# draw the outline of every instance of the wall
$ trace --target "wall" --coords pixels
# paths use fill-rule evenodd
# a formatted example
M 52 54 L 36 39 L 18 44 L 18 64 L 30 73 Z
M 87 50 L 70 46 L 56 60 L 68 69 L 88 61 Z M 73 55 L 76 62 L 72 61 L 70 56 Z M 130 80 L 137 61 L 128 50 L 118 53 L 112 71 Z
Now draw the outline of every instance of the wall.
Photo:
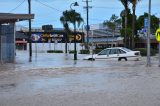
M 15 31 L 14 27 L 15 29 L 15 25 L 14 23 L 10 23 L 10 24 L 1 25 L 0 32 L 1 32 L 0 35 L 1 36 L 0 39 L 0 59 L 1 63 L 6 62 L 14 62 L 15 58 Z

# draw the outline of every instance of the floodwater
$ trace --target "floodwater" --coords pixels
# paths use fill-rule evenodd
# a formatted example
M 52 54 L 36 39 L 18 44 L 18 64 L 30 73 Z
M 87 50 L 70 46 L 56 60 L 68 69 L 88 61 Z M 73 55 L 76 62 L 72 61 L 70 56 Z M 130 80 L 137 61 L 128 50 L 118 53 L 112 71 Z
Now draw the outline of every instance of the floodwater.
M 73 60 L 73 54 L 68 54 L 67 56 L 64 54 L 56 54 L 38 53 L 37 57 L 33 54 L 32 62 L 28 62 L 28 53 L 23 51 L 17 51 L 16 64 L 5 64 L 1 65 L 0 74 L 0 106 L 160 106 L 160 83 L 159 85 L 160 77 L 160 69 L 157 64 L 157 57 L 152 57 L 152 67 L 146 67 L 146 60 L 144 56 L 140 61 L 121 61 L 121 62 L 113 60 L 114 61 L 101 61 L 103 60 L 95 61 L 87 61 L 81 59 L 86 55 L 78 55 L 78 60 L 76 61 Z

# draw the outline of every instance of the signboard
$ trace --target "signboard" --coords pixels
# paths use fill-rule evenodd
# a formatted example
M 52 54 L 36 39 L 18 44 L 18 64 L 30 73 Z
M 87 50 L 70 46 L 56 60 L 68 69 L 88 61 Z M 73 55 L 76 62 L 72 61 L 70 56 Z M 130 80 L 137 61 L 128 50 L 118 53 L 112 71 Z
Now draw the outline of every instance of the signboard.
M 157 29 L 156 33 L 155 37 L 156 35 L 156 39 L 159 43 L 160 41 L 160 28 L 158 29 Z
M 32 34 L 31 38 L 33 42 L 34 41 L 38 41 L 40 39 L 40 35 Z
M 148 18 L 144 18 L 144 28 L 147 28 L 148 26 Z
M 147 31 L 147 29 L 146 28 L 142 28 L 141 32 L 142 31 L 144 33 L 148 32 Z
M 65 37 L 67 36 L 64 34 L 60 34 L 50 33 L 36 32 L 38 33 L 34 32 L 36 33 L 32 33 L 32 37 L 31 38 L 33 43 L 56 43 L 54 42 L 59 43 L 65 43 L 66 41 Z M 79 43 L 83 42 L 84 37 L 83 37 L 81 33 L 76 33 L 76 42 Z M 67 40 L 68 43 L 71 42 L 73 43 L 74 41 L 74 35 L 71 35 L 71 40 L 69 40 L 71 41 Z

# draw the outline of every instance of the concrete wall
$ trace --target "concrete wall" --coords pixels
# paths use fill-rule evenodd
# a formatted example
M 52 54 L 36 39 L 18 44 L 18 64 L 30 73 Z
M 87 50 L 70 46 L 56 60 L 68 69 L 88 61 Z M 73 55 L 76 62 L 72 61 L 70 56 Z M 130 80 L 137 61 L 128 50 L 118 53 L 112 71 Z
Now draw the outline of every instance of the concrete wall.
M 0 61 L 3 62 L 14 62 L 15 58 L 15 24 L 13 23 L 10 24 L 2 25 L 1 24 L 0 33 L 1 31 L 0 36 Z

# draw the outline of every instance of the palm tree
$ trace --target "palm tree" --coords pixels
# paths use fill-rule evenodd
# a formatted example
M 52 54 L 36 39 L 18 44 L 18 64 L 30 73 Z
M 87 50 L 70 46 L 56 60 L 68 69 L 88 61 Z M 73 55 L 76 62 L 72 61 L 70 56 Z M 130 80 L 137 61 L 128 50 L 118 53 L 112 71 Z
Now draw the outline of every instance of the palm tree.
M 70 23 L 73 24 L 74 30 L 74 60 L 77 60 L 77 56 L 76 43 L 76 34 L 75 36 L 76 30 L 76 24 L 79 28 L 80 24 L 84 21 L 83 20 L 80 14 L 76 12 L 74 11 L 76 10 L 67 10 L 63 12 L 63 15 L 60 19 L 60 20 L 64 26 L 64 28 L 68 31 L 70 31 L 69 25 Z
M 132 49 L 134 49 L 135 45 L 134 39 L 135 33 L 135 19 L 136 21 L 135 16 L 136 18 L 135 14 L 136 6 L 139 1 L 142 1 L 140 0 L 129 0 L 132 5 L 133 16 L 132 21 Z
M 111 45 L 113 48 L 114 43 L 113 39 L 114 40 L 115 33 L 117 26 L 121 24 L 121 20 L 118 19 L 118 16 L 114 15 L 116 14 L 113 14 L 110 19 L 108 22 L 108 20 L 103 23 L 105 25 L 112 31 L 112 45 Z
M 68 38 L 71 33 L 70 29 L 69 28 L 68 22 L 66 18 L 67 17 L 63 12 L 63 14 L 60 18 L 61 23 L 62 23 L 66 34 L 65 39 L 65 52 L 67 55 L 67 46 Z
M 127 24 L 128 18 L 127 20 L 128 10 L 129 0 L 120 0 L 120 1 L 123 5 L 125 9 L 125 33 L 124 40 L 125 38 L 124 43 L 125 48 L 127 45 Z

